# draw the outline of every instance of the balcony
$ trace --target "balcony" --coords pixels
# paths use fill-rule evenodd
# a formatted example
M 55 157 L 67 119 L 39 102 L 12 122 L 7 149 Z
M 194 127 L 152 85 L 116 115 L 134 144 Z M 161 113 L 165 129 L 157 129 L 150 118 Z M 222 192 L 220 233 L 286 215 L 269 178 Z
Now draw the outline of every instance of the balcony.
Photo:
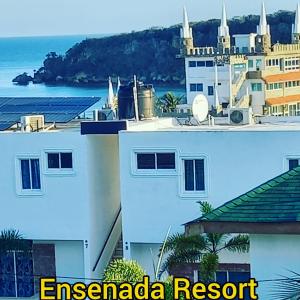
M 262 79 L 262 71 L 248 71 L 246 77 L 248 79 Z

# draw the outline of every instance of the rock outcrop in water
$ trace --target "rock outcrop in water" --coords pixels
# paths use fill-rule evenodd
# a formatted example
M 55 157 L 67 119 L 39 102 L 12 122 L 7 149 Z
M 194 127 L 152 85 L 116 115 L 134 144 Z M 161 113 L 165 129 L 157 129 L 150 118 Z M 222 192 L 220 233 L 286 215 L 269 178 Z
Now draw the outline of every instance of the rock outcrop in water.
M 33 82 L 33 77 L 29 76 L 28 73 L 24 72 L 24 73 L 19 75 L 15 78 L 13 79 L 13 83 L 20 85 L 28 85 L 32 80 Z
M 75 45 L 62 56 L 52 52 L 48 54 L 41 68 L 35 72 L 32 82 L 37 83 L 87 85 L 106 83 L 108 76 L 114 77 L 119 76 L 124 80 L 130 79 L 134 73 L 141 80 L 158 84 L 184 84 L 184 61 L 175 57 L 180 51 L 180 25 L 168 28 L 154 28 L 139 32 L 135 32 L 96 39 L 87 39 Z M 291 30 L 294 19 L 294 12 L 280 11 L 267 17 L 271 28 L 272 42 L 289 43 L 291 38 Z M 216 45 L 217 30 L 220 21 L 216 19 L 192 24 L 195 44 L 199 46 Z M 229 21 L 231 35 L 244 33 L 255 32 L 259 20 L 258 16 L 250 15 L 233 19 Z

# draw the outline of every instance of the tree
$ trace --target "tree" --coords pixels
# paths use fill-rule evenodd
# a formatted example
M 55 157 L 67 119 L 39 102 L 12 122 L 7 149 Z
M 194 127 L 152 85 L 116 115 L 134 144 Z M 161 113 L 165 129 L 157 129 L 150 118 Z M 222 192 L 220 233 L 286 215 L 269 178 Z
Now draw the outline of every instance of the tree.
M 218 267 L 219 257 L 219 253 L 224 250 L 227 250 L 233 252 L 239 252 L 244 253 L 249 251 L 249 236 L 240 234 L 238 235 L 207 233 L 206 233 L 205 234 L 199 235 L 186 236 L 185 234 L 175 234 L 167 238 L 165 245 L 165 253 L 167 257 L 161 269 L 161 274 L 166 271 L 170 273 L 173 267 L 180 264 L 193 263 L 199 262 L 199 268 L 201 280 L 204 282 L 210 282 L 214 280 L 215 273 Z M 213 211 L 212 205 L 204 201 L 201 205 L 201 211 L 203 215 L 207 214 Z
M 287 277 L 283 277 L 281 280 L 275 281 L 274 285 L 274 289 L 276 290 L 274 293 L 274 298 L 280 300 L 299 300 L 300 298 L 300 274 L 295 272 L 291 272 L 292 274 L 291 276 Z
M 158 105 L 160 109 L 162 109 L 163 112 L 174 112 L 176 108 L 176 106 L 180 104 L 183 98 L 183 96 L 177 96 L 175 95 L 171 92 L 167 92 L 166 94 L 159 98 L 158 99 Z
M 20 234 L 18 230 L 12 229 L 8 229 L 10 230 L 2 230 L 0 233 L 0 252 L 5 253 L 8 251 L 23 251 L 25 252 L 30 250 L 31 248 L 28 242 L 23 238 L 22 234 Z

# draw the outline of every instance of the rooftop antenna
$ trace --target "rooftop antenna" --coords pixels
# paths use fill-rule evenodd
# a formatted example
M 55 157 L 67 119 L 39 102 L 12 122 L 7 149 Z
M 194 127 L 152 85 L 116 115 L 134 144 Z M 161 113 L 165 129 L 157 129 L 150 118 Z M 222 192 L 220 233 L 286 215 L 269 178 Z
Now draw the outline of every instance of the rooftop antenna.
M 112 82 L 111 77 L 109 77 L 108 82 L 109 86 L 108 91 L 107 103 L 107 107 L 111 108 L 112 106 L 113 108 L 114 100 L 114 94 Z
M 139 120 L 138 111 L 138 103 L 137 88 L 137 80 L 136 75 L 134 75 L 134 79 L 133 92 L 134 100 L 135 114 L 136 122 L 140 121 Z
M 215 107 L 217 111 L 217 113 L 220 107 L 219 97 L 218 92 L 218 67 L 216 62 L 215 65 Z

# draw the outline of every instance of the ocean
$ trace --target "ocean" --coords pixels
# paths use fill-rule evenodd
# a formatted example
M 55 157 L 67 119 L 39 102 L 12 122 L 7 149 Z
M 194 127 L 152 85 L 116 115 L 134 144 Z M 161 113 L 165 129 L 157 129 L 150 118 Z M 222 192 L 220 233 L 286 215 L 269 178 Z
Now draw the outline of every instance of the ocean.
M 33 75 L 33 70 L 37 69 L 42 66 L 43 61 L 47 53 L 53 51 L 59 54 L 63 54 L 75 44 L 88 37 L 80 35 L 76 36 L 65 36 L 43 37 L 29 37 L 7 38 L 0 38 L 0 97 L 49 97 L 62 96 L 66 97 L 70 96 L 74 97 L 79 96 L 93 96 L 102 97 L 103 101 L 107 98 L 107 88 L 101 87 L 83 87 L 61 86 L 52 86 L 41 84 L 30 84 L 27 86 L 20 86 L 12 84 L 12 79 L 24 72 Z M 167 87 L 156 87 L 155 90 L 158 97 L 168 91 L 172 91 L 176 94 L 181 95 L 185 93 L 184 89 L 165 86 Z

